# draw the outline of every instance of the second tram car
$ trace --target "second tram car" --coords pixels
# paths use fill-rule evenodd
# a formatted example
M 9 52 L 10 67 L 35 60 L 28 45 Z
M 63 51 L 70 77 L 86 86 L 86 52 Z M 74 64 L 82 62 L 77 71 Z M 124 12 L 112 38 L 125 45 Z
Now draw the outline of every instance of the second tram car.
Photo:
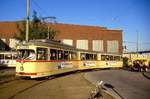
M 1 51 L 0 54 L 0 67 L 16 67 L 16 65 L 17 53 L 14 51 Z
M 21 44 L 17 46 L 17 51 L 19 54 L 18 56 L 19 58 L 16 63 L 16 75 L 19 76 L 24 76 L 28 77 L 35 78 L 53 75 L 61 73 L 79 70 L 89 69 L 98 68 L 121 68 L 122 66 L 122 62 L 121 55 L 111 54 L 110 55 L 106 54 L 102 54 L 98 52 L 84 50 L 80 50 L 68 45 L 66 45 L 56 41 L 40 40 L 35 40 L 27 43 Z

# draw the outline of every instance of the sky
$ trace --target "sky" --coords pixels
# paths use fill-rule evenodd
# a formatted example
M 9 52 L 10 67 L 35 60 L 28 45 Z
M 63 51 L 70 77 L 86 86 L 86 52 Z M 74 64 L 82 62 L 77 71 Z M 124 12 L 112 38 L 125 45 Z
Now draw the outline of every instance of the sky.
M 139 43 L 139 49 L 142 50 L 150 50 L 150 31 L 149 33 L 150 25 L 150 0 L 30 0 L 30 19 L 32 19 L 33 11 L 34 10 L 36 11 L 39 16 L 44 17 L 51 16 L 55 16 L 58 23 L 73 24 L 85 25 L 94 26 L 99 26 L 106 27 L 109 29 L 116 29 L 123 30 L 123 45 L 127 47 L 126 51 L 136 51 L 136 47 L 137 35 L 138 33 Z M 26 0 L 0 0 L 0 21 L 15 21 L 22 20 L 25 18 L 26 14 Z

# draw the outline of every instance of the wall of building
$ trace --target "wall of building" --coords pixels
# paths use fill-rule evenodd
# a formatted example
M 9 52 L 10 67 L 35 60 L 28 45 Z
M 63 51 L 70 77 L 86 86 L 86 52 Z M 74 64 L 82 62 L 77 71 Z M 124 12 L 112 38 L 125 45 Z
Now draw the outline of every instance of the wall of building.
M 53 24 L 49 26 L 59 30 L 60 32 L 56 37 L 56 39 L 60 39 L 61 40 L 65 39 L 69 39 L 73 41 L 73 46 L 75 46 L 77 48 L 84 47 L 80 49 L 87 49 L 88 46 L 88 51 L 89 50 L 92 51 L 94 46 L 93 43 L 97 44 L 96 43 L 95 41 L 100 41 L 99 44 L 101 44 L 94 47 L 97 47 L 99 46 L 99 49 L 97 48 L 97 51 L 100 51 L 106 53 L 122 53 L 122 31 L 120 30 L 110 30 L 106 28 L 93 26 L 85 26 L 75 25 L 57 24 Z M 88 45 L 87 44 L 88 41 Z M 98 45 L 98 42 L 97 43 Z
M 56 23 L 58 24 L 49 24 L 49 27 L 53 28 L 59 31 L 60 32 L 56 35 L 55 39 L 60 40 L 65 43 L 69 45 L 73 45 L 75 47 L 80 49 L 84 49 L 92 51 L 99 51 L 103 53 L 122 53 L 122 30 L 111 30 L 104 27 L 92 26 L 77 25 L 67 24 L 60 24 Z M 14 40 L 14 35 L 19 33 L 17 32 L 16 22 L 0 22 L 0 38 L 5 39 L 5 42 L 12 48 L 14 48 L 18 42 L 19 41 Z

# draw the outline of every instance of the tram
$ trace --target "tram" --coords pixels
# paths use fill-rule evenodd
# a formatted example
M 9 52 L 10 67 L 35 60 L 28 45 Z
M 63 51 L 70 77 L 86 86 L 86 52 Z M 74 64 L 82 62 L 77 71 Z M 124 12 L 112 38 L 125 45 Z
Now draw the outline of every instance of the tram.
M 131 71 L 139 71 L 137 72 L 146 71 L 144 72 L 148 71 L 150 63 L 150 59 L 146 58 L 141 58 L 137 57 L 139 58 L 135 58 L 129 59 L 129 60 L 128 64 Z
M 121 55 L 113 54 L 108 54 L 97 52 L 91 51 L 93 52 L 85 51 L 81 51 L 79 50 L 77 51 L 79 59 L 77 60 L 79 60 L 78 63 L 78 69 L 80 70 L 89 69 L 100 68 L 98 69 L 107 68 L 122 68 L 123 64 L 122 60 L 122 56 Z
M 5 67 L 16 67 L 16 66 L 17 52 L 13 51 L 1 51 L 0 54 L 0 68 Z
M 33 78 L 43 77 L 57 74 L 69 72 L 73 71 L 89 69 L 100 68 L 122 68 L 122 62 L 121 55 L 111 54 L 110 55 L 106 54 L 101 54 L 100 52 L 83 50 L 77 49 L 71 46 L 64 44 L 61 43 L 57 41 L 45 40 L 32 40 L 27 43 L 23 43 L 18 45 L 17 47 L 18 57 L 19 57 L 17 61 L 16 62 L 16 75 L 19 76 L 23 76 Z
M 150 70 L 150 55 L 148 54 L 134 53 L 126 53 L 123 55 L 126 59 L 127 58 L 126 64 L 129 68 L 131 71 L 138 71 L 136 72 L 146 71 L 144 72 L 148 71 L 149 68 Z

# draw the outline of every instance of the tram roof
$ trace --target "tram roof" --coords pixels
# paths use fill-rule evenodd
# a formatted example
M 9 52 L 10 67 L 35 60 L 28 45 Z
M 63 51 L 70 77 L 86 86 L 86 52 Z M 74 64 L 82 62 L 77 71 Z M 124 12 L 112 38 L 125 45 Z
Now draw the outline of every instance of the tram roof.
M 31 40 L 28 42 L 26 42 L 19 44 L 20 46 L 29 45 L 42 46 L 51 47 L 58 48 L 62 48 L 74 50 L 76 49 L 72 46 L 65 44 L 64 44 L 59 41 L 50 40 L 44 39 L 39 39 L 37 40 Z
M 0 51 L 0 54 L 14 54 L 18 52 L 15 51 Z
M 57 48 L 61 48 L 73 50 L 84 52 L 98 53 L 100 52 L 96 51 L 91 51 L 82 49 L 78 49 L 74 47 L 63 43 L 59 41 L 51 40 L 41 39 L 37 39 L 39 40 L 30 40 L 29 42 L 25 43 L 23 43 L 19 44 L 23 46 L 26 45 L 30 45 L 41 46 L 52 47 Z

